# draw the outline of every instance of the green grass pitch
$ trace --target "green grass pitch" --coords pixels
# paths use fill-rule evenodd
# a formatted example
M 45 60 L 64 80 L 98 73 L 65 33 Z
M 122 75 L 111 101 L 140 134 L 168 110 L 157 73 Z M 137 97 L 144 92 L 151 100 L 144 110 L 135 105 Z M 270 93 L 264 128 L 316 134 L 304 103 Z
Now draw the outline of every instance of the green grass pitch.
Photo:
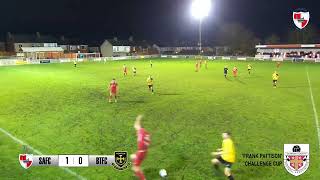
M 272 88 L 272 73 L 276 68 L 274 62 L 250 62 L 254 68 L 250 76 L 246 70 L 248 62 L 230 61 L 209 61 L 207 70 L 202 67 L 199 72 L 195 73 L 195 60 L 168 60 L 153 59 L 153 68 L 151 69 L 148 60 L 114 61 L 105 63 L 95 62 L 78 63 L 78 67 L 74 68 L 72 63 L 60 64 L 29 65 L 6 67 L 0 67 L 0 127 L 47 155 L 64 154 L 112 154 L 117 150 L 127 150 L 131 155 L 136 149 L 136 135 L 133 126 L 135 118 L 138 114 L 145 114 L 144 126 L 152 135 L 152 142 L 148 156 L 142 166 L 148 180 L 160 179 L 158 172 L 163 168 L 167 170 L 170 180 L 181 179 L 195 180 L 199 179 L 225 179 L 221 168 L 221 176 L 213 176 L 210 153 L 221 146 L 221 132 L 228 130 L 232 132 L 237 152 L 237 160 L 232 169 L 236 179 L 278 179 L 319 179 L 320 175 L 319 167 L 320 163 L 317 130 L 310 96 L 307 72 L 309 72 L 316 108 L 320 113 L 320 64 L 294 63 L 283 63 L 279 70 L 280 77 L 278 88 Z M 4 134 L 0 132 L 0 179 L 75 179 L 75 177 L 57 167 L 32 167 L 25 171 L 18 162 L 18 154 L 25 152 L 23 147 Z M 244 165 L 243 153 L 283 153 L 283 144 L 302 143 L 310 144 L 310 167 L 304 174 L 296 178 L 287 172 L 283 165 L 276 167 L 248 167 Z M 89 179 L 135 179 L 130 169 L 120 172 L 111 167 L 90 167 L 86 168 L 70 168 L 78 174 Z M 113 76 L 118 80 L 120 94 L 119 103 L 109 104 L 107 100 L 107 87 Z M 148 93 L 146 78 L 150 73 L 155 79 L 155 94 Z M 130 71 L 127 77 L 123 77 L 122 72 L 123 63 L 131 70 L 133 65 L 137 67 L 137 76 L 133 77 Z M 235 64 L 239 70 L 239 79 L 234 79 L 231 75 L 231 70 Z M 223 77 L 223 68 L 227 64 L 229 68 L 229 81 Z

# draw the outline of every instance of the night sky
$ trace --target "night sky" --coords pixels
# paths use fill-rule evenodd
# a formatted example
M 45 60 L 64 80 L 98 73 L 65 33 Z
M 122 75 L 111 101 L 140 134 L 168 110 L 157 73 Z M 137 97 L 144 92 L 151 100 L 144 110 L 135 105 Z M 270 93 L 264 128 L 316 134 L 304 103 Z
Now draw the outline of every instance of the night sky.
M 9 31 L 15 33 L 33 33 L 38 31 L 42 33 L 70 36 L 88 39 L 98 39 L 116 36 L 120 38 L 128 38 L 131 34 L 136 39 L 159 40 L 180 40 L 184 39 L 188 40 L 197 39 L 197 34 L 198 22 L 190 16 L 190 8 L 191 0 L 2 0 L 0 8 L 1 21 L 0 24 L 0 32 L 3 36 Z M 319 28 L 320 12 L 319 10 L 320 4 L 317 0 L 213 0 L 213 7 L 209 17 L 204 22 L 204 38 L 209 39 L 214 39 L 218 27 L 223 23 L 237 22 L 244 25 L 249 29 L 254 32 L 257 37 L 262 39 L 270 34 L 275 33 L 285 38 L 289 29 L 294 28 L 292 20 L 292 11 L 297 8 L 305 8 L 311 13 L 311 18 L 310 23 Z

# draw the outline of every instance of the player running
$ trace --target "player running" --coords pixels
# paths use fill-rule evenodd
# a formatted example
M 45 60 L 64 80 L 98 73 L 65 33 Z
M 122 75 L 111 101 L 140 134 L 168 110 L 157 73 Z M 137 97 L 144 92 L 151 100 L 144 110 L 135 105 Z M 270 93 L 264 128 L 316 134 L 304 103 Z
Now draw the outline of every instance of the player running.
M 277 68 L 280 68 L 281 64 L 281 62 L 277 62 L 276 65 Z
M 133 74 L 135 77 L 137 72 L 137 71 L 136 67 L 134 67 L 132 68 Z
M 115 79 L 116 78 L 113 78 L 109 85 L 109 94 L 110 92 L 109 97 L 109 103 L 113 102 L 112 101 L 112 97 L 114 97 L 115 101 L 114 99 L 114 102 L 117 103 L 117 93 L 118 85 Z
M 233 71 L 232 69 L 233 75 L 235 78 L 238 76 L 238 70 L 236 66 L 234 66 Z
M 224 77 L 227 78 L 228 70 L 227 66 L 225 66 L 224 69 Z
M 147 79 L 147 84 L 150 92 L 151 90 L 152 94 L 154 94 L 153 83 L 153 79 L 151 75 L 149 75 L 149 77 Z
M 275 71 L 272 75 L 273 83 L 273 87 L 276 88 L 277 88 L 277 82 L 279 78 L 279 74 Z
M 76 60 L 72 61 L 74 62 L 74 67 L 77 67 L 77 61 Z
M 150 60 L 150 67 L 152 68 L 153 67 L 152 60 Z
M 195 72 L 198 72 L 199 70 L 199 63 L 200 62 L 196 61 L 195 68 Z
M 248 73 L 250 76 L 252 68 L 251 64 L 248 64 L 247 69 L 248 69 Z
M 227 176 L 229 180 L 234 180 L 234 178 L 232 174 L 231 173 L 231 168 L 235 161 L 236 156 L 235 153 L 235 147 L 233 142 L 231 138 L 231 134 L 227 132 L 225 132 L 221 134 L 223 139 L 222 144 L 222 148 L 217 150 L 219 152 L 213 152 L 212 155 L 216 157 L 215 158 L 211 160 L 213 164 L 215 169 L 218 169 L 219 165 L 219 164 L 223 164 L 225 167 L 224 172 L 225 176 Z
M 136 177 L 140 179 L 138 180 L 144 180 L 146 179 L 142 170 L 141 169 L 141 165 L 147 154 L 148 150 L 148 148 L 151 142 L 150 138 L 150 134 L 143 128 L 142 123 L 142 115 L 139 115 L 136 119 L 134 126 L 135 129 L 137 134 L 137 139 L 138 149 L 136 153 L 131 155 L 131 158 L 133 162 L 133 166 L 132 169 L 134 172 Z
M 125 77 L 128 73 L 128 70 L 126 65 L 124 63 L 123 68 L 123 73 Z

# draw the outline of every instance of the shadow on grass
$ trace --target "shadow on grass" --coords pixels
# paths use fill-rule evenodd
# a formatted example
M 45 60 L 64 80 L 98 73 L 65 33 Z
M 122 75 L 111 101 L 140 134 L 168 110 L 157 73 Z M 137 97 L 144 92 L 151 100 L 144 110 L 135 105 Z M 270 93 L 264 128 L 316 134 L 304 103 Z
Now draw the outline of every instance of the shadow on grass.
M 160 169 L 159 167 L 159 169 L 153 168 L 147 168 L 143 170 L 145 175 L 148 179 L 160 179 L 160 175 L 158 173 Z
M 308 88 L 308 86 L 278 86 L 280 87 L 276 87 L 279 88 L 290 89 L 293 88 L 291 89 L 298 88 Z
M 173 93 L 158 93 L 158 95 L 163 96 L 161 95 L 166 96 L 176 96 L 181 95 L 183 94 Z
M 145 103 L 145 101 L 143 100 L 124 100 L 121 102 L 134 103 Z
M 235 78 L 236 81 L 242 84 L 246 85 L 246 83 L 242 81 L 238 78 Z

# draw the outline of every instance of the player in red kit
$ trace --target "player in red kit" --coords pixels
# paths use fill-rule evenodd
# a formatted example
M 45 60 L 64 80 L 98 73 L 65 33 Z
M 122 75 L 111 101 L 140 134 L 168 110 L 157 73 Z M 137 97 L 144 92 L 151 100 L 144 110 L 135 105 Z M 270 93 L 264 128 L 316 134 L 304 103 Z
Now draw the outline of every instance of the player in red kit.
M 116 78 L 113 78 L 109 85 L 109 94 L 110 92 L 109 97 L 109 101 L 111 104 L 112 100 L 113 95 L 115 99 L 115 102 L 117 102 L 117 91 L 118 85 L 115 79 Z
M 233 70 L 232 70 L 234 78 L 235 76 L 236 78 L 238 74 L 238 70 L 236 66 L 234 66 Z
M 136 153 L 131 155 L 131 158 L 133 162 L 133 166 L 132 169 L 134 172 L 136 177 L 140 179 L 138 180 L 146 180 L 142 170 L 141 169 L 141 165 L 147 154 L 148 148 L 150 144 L 150 135 L 142 126 L 142 115 L 139 115 L 136 119 L 136 121 L 134 125 L 134 127 L 136 130 L 138 138 L 137 137 L 138 149 Z
M 128 73 L 128 69 L 124 63 L 123 68 L 123 73 L 125 77 Z

